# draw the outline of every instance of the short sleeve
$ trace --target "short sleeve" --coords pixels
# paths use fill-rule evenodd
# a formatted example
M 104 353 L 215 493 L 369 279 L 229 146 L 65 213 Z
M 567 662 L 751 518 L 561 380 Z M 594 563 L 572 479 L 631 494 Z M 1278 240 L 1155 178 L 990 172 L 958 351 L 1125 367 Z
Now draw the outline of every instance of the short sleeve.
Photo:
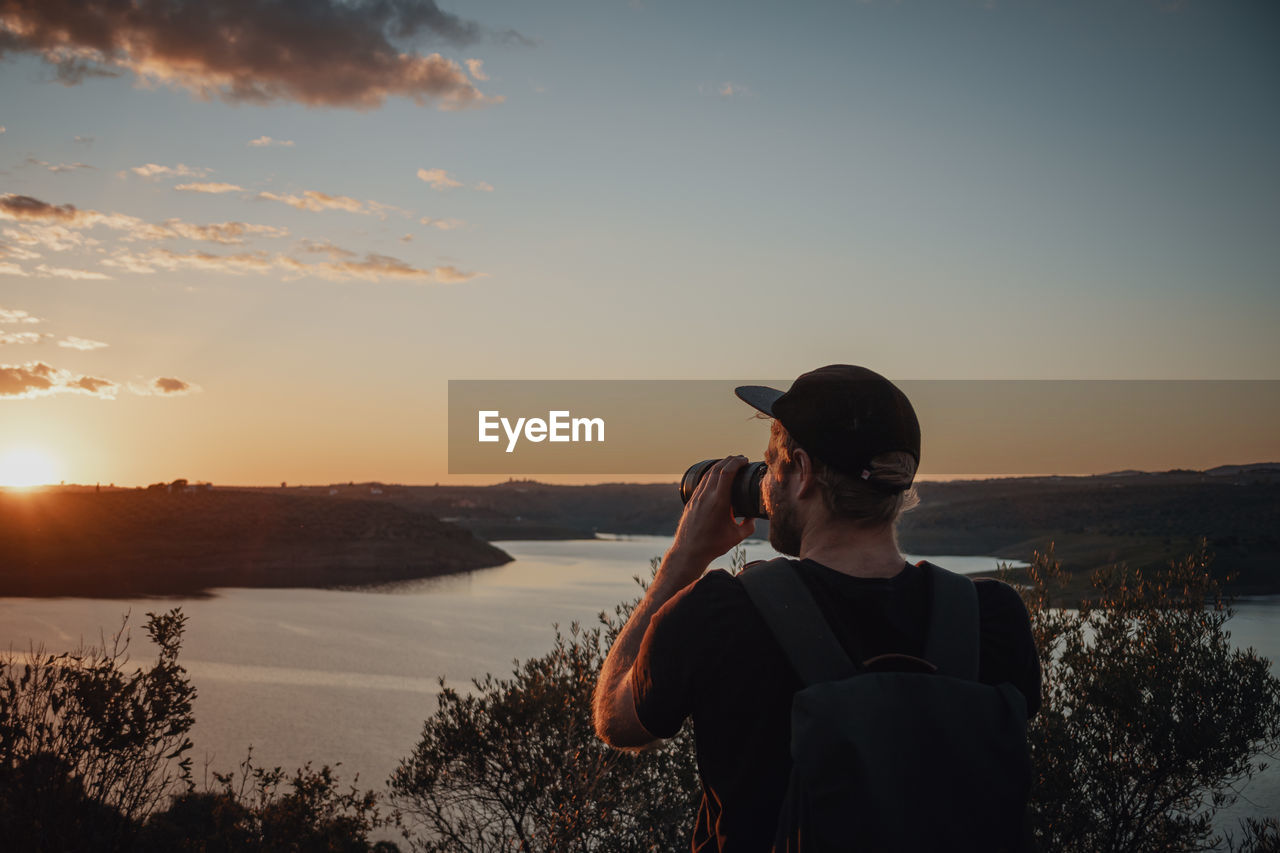
M 704 658 L 698 645 L 706 635 L 703 604 L 710 587 L 714 585 L 713 575 L 725 573 L 713 571 L 683 589 L 664 604 L 652 617 L 631 672 L 631 684 L 638 718 L 647 731 L 660 738 L 672 738 L 692 711 L 698 680 L 698 665 Z
M 1008 584 L 992 579 L 983 578 L 976 581 L 981 613 L 981 661 L 979 679 L 986 683 L 1010 682 L 1023 694 L 1027 702 L 1028 719 L 1037 713 L 1041 703 L 1041 670 L 1027 609 L 1018 591 Z

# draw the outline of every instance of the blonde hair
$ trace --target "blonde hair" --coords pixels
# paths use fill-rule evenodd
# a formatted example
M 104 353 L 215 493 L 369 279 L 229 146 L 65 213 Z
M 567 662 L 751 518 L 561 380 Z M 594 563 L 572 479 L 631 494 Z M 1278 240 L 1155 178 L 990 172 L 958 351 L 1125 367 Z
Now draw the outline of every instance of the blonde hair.
M 884 485 L 900 487 L 900 491 L 888 492 L 858 478 L 835 470 L 810 455 L 825 506 L 834 517 L 868 528 L 877 528 L 894 524 L 901 515 L 919 505 L 919 496 L 912 483 L 917 467 L 915 457 L 904 451 L 892 451 L 873 456 L 868 469 L 871 478 Z M 793 464 L 795 451 L 801 447 L 777 419 L 772 422 L 770 442 L 781 465 L 788 468 Z

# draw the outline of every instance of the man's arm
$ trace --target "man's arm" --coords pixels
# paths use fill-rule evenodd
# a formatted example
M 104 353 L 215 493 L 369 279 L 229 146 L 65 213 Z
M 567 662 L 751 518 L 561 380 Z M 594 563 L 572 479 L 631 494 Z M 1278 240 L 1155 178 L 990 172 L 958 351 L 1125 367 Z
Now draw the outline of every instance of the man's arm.
M 631 673 L 653 615 L 670 599 L 701 576 L 712 560 L 726 552 L 754 532 L 754 518 L 738 523 L 732 515 L 730 492 L 734 476 L 746 462 L 745 457 L 733 456 L 720 461 L 707 472 L 685 507 L 672 547 L 664 557 L 652 583 L 617 637 L 602 666 L 593 697 L 594 722 L 597 735 L 609 745 L 620 748 L 641 748 L 659 739 L 643 726 L 637 713 L 631 682 Z

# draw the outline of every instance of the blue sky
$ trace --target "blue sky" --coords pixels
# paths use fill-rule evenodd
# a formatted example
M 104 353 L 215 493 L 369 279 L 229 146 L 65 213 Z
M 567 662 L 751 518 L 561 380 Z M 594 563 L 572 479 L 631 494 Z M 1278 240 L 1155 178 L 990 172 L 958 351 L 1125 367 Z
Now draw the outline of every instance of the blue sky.
M 212 65 L 217 33 L 176 66 L 126 52 L 109 56 L 19 41 L 0 66 L 0 181 L 4 193 L 100 214 L 74 220 L 80 246 L 49 237 L 59 213 L 28 207 L 0 223 L 0 308 L 42 321 L 0 323 L 0 364 L 11 369 L 0 446 L 42 445 L 71 480 L 137 482 L 182 476 L 220 481 L 444 480 L 444 396 L 448 378 L 707 378 L 792 376 L 824 362 L 859 362 L 895 378 L 1279 378 L 1280 245 L 1280 68 L 1278 8 L 1264 2 L 645 3 L 465 3 L 442 10 L 475 25 L 466 39 L 427 26 L 395 48 L 453 65 L 452 91 L 477 93 L 468 109 L 393 95 L 361 109 L 323 101 L 336 66 L 368 60 L 352 38 L 283 70 L 247 63 L 243 74 L 301 85 L 266 104 L 228 98 Z M 53 62 L 70 50 L 119 75 L 59 84 Z M 230 223 L 260 227 L 223 243 L 188 227 Z M 351 208 L 302 209 L 309 191 Z M 291 14 L 305 21 L 328 3 L 293 2 Z M 213 182 L 239 188 L 219 194 L 175 188 Z M 30 32 L 25 11 L 0 22 L 9 31 Z M 86 350 L 59 344 L 71 337 L 109 345 Z M 175 171 L 142 176 L 147 163 Z

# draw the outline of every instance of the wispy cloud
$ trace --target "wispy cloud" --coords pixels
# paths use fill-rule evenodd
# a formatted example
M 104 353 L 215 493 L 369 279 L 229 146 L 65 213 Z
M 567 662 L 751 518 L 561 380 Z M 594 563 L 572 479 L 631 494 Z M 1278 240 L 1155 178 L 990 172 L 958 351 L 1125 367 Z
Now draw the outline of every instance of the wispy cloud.
M 480 181 L 475 184 L 474 189 L 483 192 L 493 192 L 495 189 L 493 185 L 484 181 Z
M 26 277 L 28 274 L 23 268 L 16 264 L 9 262 L 0 262 L 0 275 L 10 275 L 22 277 Z
M 79 374 L 41 362 L 29 362 L 15 365 L 0 364 L 0 398 L 31 398 L 68 393 L 86 394 L 108 399 L 115 397 L 118 385 L 110 380 Z
M 139 253 L 121 250 L 101 262 L 105 266 L 142 274 L 154 273 L 159 269 L 170 271 L 185 269 L 241 274 L 251 272 L 268 272 L 276 266 L 268 254 L 262 252 L 240 253 L 229 255 L 217 255 L 201 251 L 179 252 L 161 248 L 155 248 Z
M 98 245 L 99 241 L 89 237 L 82 233 L 57 224 L 22 223 L 18 228 L 6 228 L 3 232 L 5 237 L 24 246 L 39 246 L 50 251 L 59 252 L 81 247 Z M 38 252 L 18 247 L 9 247 L 6 254 L 21 260 L 35 259 L 41 257 Z
M 486 81 L 490 79 L 483 69 L 483 61 L 479 59 L 471 58 L 464 60 L 469 72 L 473 78 L 479 81 Z
M 159 177 L 187 177 L 202 178 L 208 176 L 213 170 L 207 168 L 193 167 L 180 163 L 172 167 L 151 163 L 140 166 L 131 167 L 130 171 L 140 176 L 148 178 Z
M 440 230 L 449 231 L 465 226 L 466 223 L 462 220 L 456 219 L 444 219 L 428 217 L 424 217 L 419 220 L 421 224 L 433 227 Z
M 295 143 L 291 140 L 277 140 L 265 135 L 247 142 L 247 147 L 268 147 L 272 146 L 285 147 L 294 147 Z
M 425 55 L 397 46 L 428 36 L 461 48 L 484 38 L 532 43 L 515 31 L 493 31 L 440 9 L 433 0 L 390 2 L 383 0 L 311 0 L 298 6 L 266 0 L 205 0 L 196 4 L 179 0 L 150 0 L 141 3 L 101 0 L 67 3 L 44 0 L 7 0 L 0 22 L 0 52 L 32 52 L 54 66 L 59 80 L 70 86 L 90 76 L 115 76 L 125 72 L 187 90 L 200 99 L 216 97 L 233 102 L 269 103 L 276 101 L 366 109 L 379 107 L 387 97 L 398 96 L 453 109 L 502 101 L 479 92 L 458 64 L 435 53 Z M 211 37 L 234 32 L 235 38 Z
M 186 239 L 224 244 L 240 244 L 250 237 L 278 238 L 288 236 L 287 228 L 234 221 L 208 224 L 196 224 L 173 218 L 158 224 L 150 223 L 129 215 L 78 209 L 72 205 L 53 205 L 30 196 L 0 196 L 0 218 L 18 222 L 20 227 L 4 229 L 3 236 L 16 243 L 31 246 L 38 245 L 53 251 L 98 245 L 98 241 L 70 229 L 87 229 L 100 225 L 124 232 L 123 239 L 154 241 L 170 239 Z M 39 257 L 30 251 L 9 248 L 2 253 L 23 258 Z
M 311 254 L 323 254 L 333 259 L 357 257 L 357 253 L 340 247 L 329 241 L 318 242 L 305 239 L 299 242 L 299 251 Z
M 479 274 L 461 271 L 452 266 L 438 266 L 430 268 L 419 268 L 393 257 L 373 253 L 369 253 L 361 260 L 330 261 L 313 264 L 304 264 L 287 257 L 279 258 L 281 265 L 301 276 L 312 276 L 338 281 L 354 279 L 369 281 L 377 281 L 389 279 L 422 283 L 439 283 L 446 284 L 463 283 L 476 278 Z
M 413 211 L 394 205 L 368 200 L 367 204 L 369 211 L 384 220 L 392 213 L 405 217 L 413 217 Z
M 59 267 L 51 267 L 43 264 L 36 267 L 35 271 L 38 275 L 46 277 L 55 277 L 73 280 L 107 280 L 112 277 L 100 272 Z
M 80 162 L 54 164 L 31 157 L 26 160 L 27 164 L 40 167 L 54 173 L 58 173 L 74 171 L 84 169 L 93 169 L 93 166 Z
M 29 196 L 9 193 L 0 196 L 0 219 L 15 221 L 27 220 L 48 221 L 57 221 L 70 224 L 78 224 L 90 220 L 99 215 L 92 211 L 83 211 L 70 204 L 54 205 Z
M 78 135 L 73 138 L 74 143 L 88 145 L 92 145 L 95 140 L 95 138 L 91 136 L 82 136 Z
M 700 94 L 716 96 L 723 98 L 750 97 L 753 93 L 746 85 L 730 82 L 716 84 L 704 83 L 699 85 L 698 90 Z
M 35 324 L 43 322 L 41 318 L 35 317 L 25 310 L 17 309 L 7 309 L 0 306 L 0 323 L 11 324 Z
M 245 237 L 258 237 L 278 238 L 289 236 L 288 228 L 254 224 L 235 221 L 201 225 L 185 222 L 179 219 L 170 219 L 161 224 L 142 224 L 131 232 L 128 239 L 155 240 L 182 238 L 205 242 L 210 242 L 228 245 L 245 243 Z
M 442 191 L 462 186 L 461 182 L 450 176 L 444 169 L 436 168 L 431 169 L 419 168 L 416 176 L 421 180 L 428 183 L 434 189 Z
M 328 210 L 341 210 L 357 213 L 367 213 L 365 205 L 358 200 L 350 197 L 330 195 L 317 191 L 309 190 L 303 192 L 299 195 L 283 195 L 265 191 L 258 193 L 258 198 L 280 202 L 302 210 L 317 212 Z
M 393 280 L 450 284 L 468 282 L 481 274 L 459 270 L 453 266 L 418 267 L 393 257 L 371 253 L 358 260 L 356 254 L 328 243 L 304 245 L 302 252 L 328 254 L 330 261 L 306 262 L 288 255 L 255 252 L 220 255 L 199 251 L 179 252 L 158 248 L 139 253 L 120 251 L 102 261 L 103 265 L 143 274 L 164 271 L 191 270 L 232 274 L 262 273 L 281 271 L 291 278 L 314 277 L 335 281 L 356 280 L 374 281 Z
M 157 392 L 162 395 L 169 395 L 186 394 L 198 390 L 192 383 L 175 377 L 158 377 L 152 381 L 151 386 Z
M 27 344 L 35 343 L 41 340 L 45 335 L 35 332 L 11 332 L 0 330 L 0 345 Z
M 73 336 L 69 336 L 58 342 L 58 347 L 74 349 L 82 351 L 90 351 L 108 347 L 108 343 Z
M 180 191 L 196 192 L 203 193 L 218 194 L 232 192 L 244 191 L 243 187 L 234 184 L 221 182 L 197 182 L 178 185 L 173 189 Z

